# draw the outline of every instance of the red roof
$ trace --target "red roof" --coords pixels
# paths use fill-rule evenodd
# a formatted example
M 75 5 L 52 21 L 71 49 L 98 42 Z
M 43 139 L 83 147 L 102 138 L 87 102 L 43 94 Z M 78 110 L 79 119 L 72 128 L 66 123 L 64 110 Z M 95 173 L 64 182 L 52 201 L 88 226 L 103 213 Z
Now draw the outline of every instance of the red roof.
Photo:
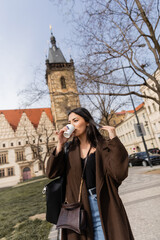
M 14 130 L 17 128 L 18 124 L 23 113 L 26 113 L 27 116 L 31 122 L 34 126 L 35 127 L 37 127 L 41 116 L 42 112 L 45 112 L 52 123 L 53 123 L 53 117 L 50 108 L 37 108 L 35 109 L 24 109 L 6 110 L 0 110 L 0 114 L 4 114 L 4 115 L 6 119 Z
M 127 113 L 134 113 L 134 110 L 130 110 L 126 111 L 124 110 L 120 112 L 115 113 L 118 115 L 123 115 L 124 114 L 125 115 Z M 136 111 L 137 111 L 143 107 L 144 106 L 144 102 L 142 103 L 136 107 Z

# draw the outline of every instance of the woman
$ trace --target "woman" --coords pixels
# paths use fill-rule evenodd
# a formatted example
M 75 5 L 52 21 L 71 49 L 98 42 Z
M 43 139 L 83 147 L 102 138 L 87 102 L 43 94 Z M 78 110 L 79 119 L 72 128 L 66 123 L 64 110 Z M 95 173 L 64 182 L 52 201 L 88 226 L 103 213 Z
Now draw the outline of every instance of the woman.
M 63 136 L 63 132 L 67 130 L 66 126 L 58 132 L 58 143 L 56 148 L 48 160 L 46 172 L 49 178 L 54 178 L 66 172 L 66 198 L 69 204 L 77 202 L 84 160 L 89 152 L 89 155 L 85 171 L 85 181 L 82 190 L 82 204 L 87 213 L 87 229 L 84 234 L 80 235 L 70 230 L 62 229 L 62 240 L 133 240 L 134 238 L 131 231 L 127 216 L 120 198 L 118 194 L 118 188 L 123 180 L 127 177 L 128 171 L 128 154 L 124 147 L 116 135 L 115 128 L 110 126 L 102 126 L 103 130 L 108 131 L 110 140 L 106 141 L 102 136 L 96 127 L 93 119 L 90 113 L 84 108 L 77 108 L 69 112 L 68 119 L 69 123 L 73 124 L 75 128 L 73 135 L 73 139 L 69 146 L 68 158 L 65 165 L 65 159 L 64 146 L 68 139 Z

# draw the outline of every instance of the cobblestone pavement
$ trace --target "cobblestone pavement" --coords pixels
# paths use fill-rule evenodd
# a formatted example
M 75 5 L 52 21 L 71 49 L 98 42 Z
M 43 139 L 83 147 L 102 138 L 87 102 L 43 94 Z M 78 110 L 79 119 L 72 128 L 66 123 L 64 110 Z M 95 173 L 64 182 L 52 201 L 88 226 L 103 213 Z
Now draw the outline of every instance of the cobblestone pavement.
M 160 240 L 160 174 L 145 174 L 145 172 L 155 169 L 160 169 L 160 166 L 154 166 L 153 168 L 147 167 L 137 167 L 129 168 L 129 177 L 125 180 L 120 188 L 120 195 L 123 202 L 128 215 L 131 226 L 135 239 L 136 240 Z
M 129 173 L 128 177 L 119 188 L 119 193 L 122 200 L 124 204 L 131 226 L 135 239 L 136 240 L 160 240 L 160 174 L 145 174 L 145 172 L 150 171 L 156 169 L 160 169 L 160 166 L 154 166 L 153 168 L 147 167 L 135 167 L 129 168 Z M 49 239 L 52 240 L 57 240 L 61 239 L 57 236 L 57 232 L 54 225 L 50 232 Z

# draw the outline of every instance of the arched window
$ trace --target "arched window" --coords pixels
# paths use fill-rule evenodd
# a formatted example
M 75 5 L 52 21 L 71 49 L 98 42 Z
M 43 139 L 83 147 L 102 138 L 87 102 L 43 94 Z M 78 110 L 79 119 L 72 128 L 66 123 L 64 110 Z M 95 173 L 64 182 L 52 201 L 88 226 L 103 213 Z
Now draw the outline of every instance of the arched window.
M 66 85 L 65 78 L 62 76 L 60 80 L 61 84 L 61 88 L 64 89 L 66 89 Z

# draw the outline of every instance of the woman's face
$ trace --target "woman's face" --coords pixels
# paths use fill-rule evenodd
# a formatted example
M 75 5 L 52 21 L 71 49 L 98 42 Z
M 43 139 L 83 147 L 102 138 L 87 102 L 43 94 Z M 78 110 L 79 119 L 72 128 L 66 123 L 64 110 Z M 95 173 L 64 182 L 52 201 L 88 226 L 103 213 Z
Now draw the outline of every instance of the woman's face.
M 72 112 L 69 116 L 68 121 L 70 124 L 74 125 L 75 129 L 74 132 L 74 136 L 77 136 L 78 137 L 86 133 L 86 127 L 88 124 L 84 119 L 83 117 L 79 116 L 79 115 Z

